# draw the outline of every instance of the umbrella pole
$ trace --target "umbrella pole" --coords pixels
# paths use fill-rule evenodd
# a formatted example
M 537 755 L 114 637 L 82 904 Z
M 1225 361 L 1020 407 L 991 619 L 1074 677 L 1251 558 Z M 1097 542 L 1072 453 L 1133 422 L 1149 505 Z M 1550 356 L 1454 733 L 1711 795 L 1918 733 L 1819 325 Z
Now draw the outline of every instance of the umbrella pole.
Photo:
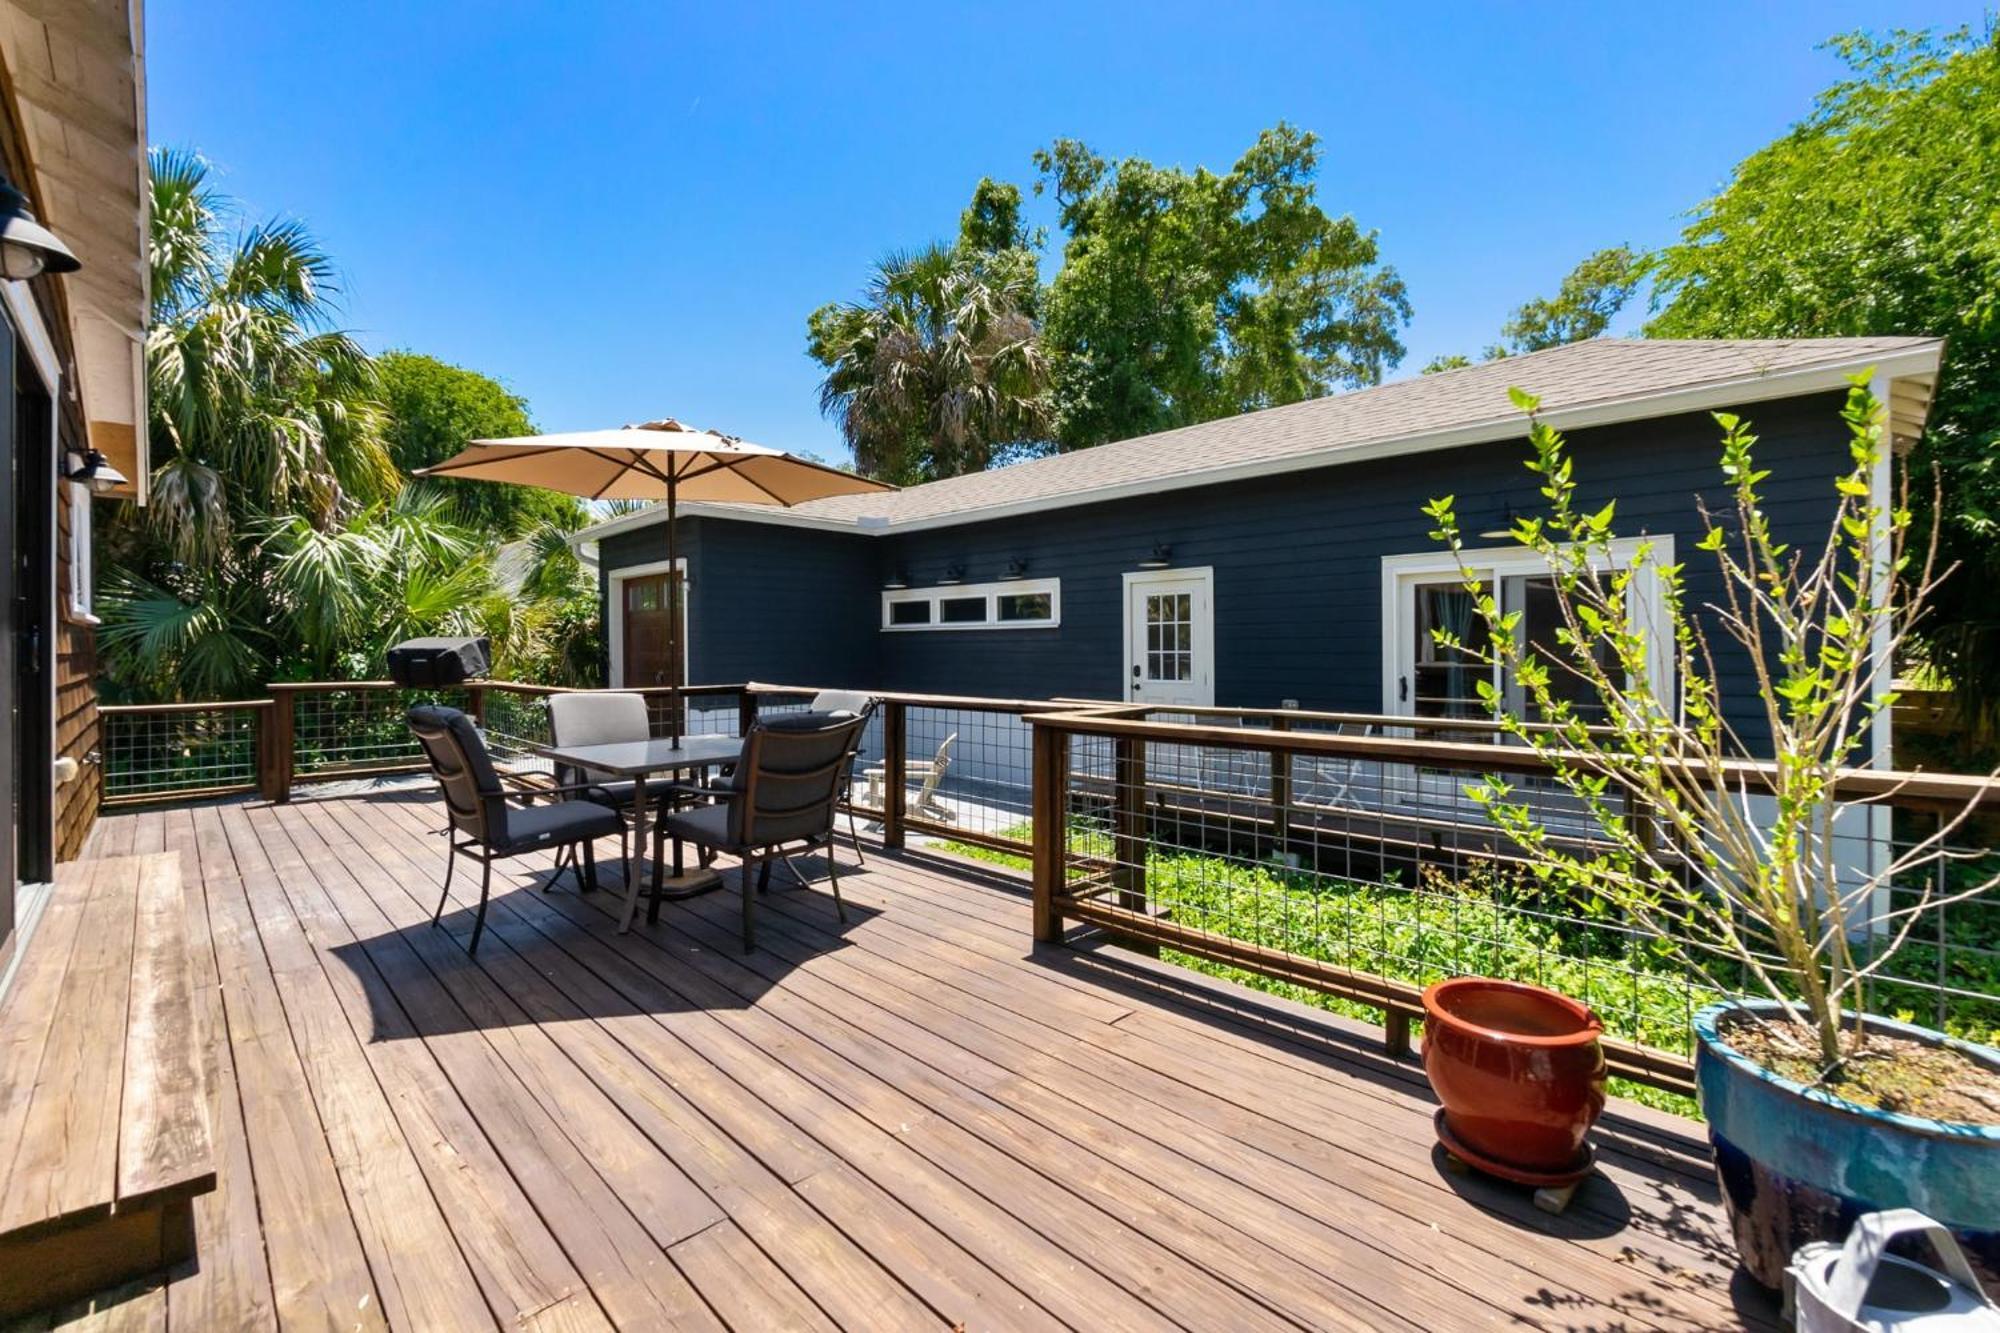
M 671 685 L 675 686 L 670 705 L 670 723 L 673 748 L 680 748 L 686 674 L 686 651 L 683 615 L 681 605 L 682 578 L 678 553 L 676 468 L 670 458 L 667 470 L 668 499 L 669 599 L 669 630 L 673 644 Z

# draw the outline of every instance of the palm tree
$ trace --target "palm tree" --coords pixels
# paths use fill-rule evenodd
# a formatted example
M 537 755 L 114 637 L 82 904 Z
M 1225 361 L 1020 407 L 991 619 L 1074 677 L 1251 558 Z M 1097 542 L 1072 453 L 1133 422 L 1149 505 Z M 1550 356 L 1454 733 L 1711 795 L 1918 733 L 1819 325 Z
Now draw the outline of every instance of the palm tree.
M 810 353 L 828 368 L 820 392 L 821 410 L 838 424 L 862 472 L 903 484 L 979 471 L 1012 454 L 1045 448 L 1052 428 L 1049 369 L 1032 312 L 1036 297 L 1032 267 L 999 263 L 959 248 L 935 245 L 912 254 L 892 255 L 878 266 L 862 303 L 825 305 L 809 318 Z
M 208 164 L 190 152 L 156 149 L 152 154 L 151 264 L 153 312 L 147 347 L 153 475 L 148 509 L 119 511 L 99 533 L 104 572 L 102 643 L 113 694 L 181 697 L 235 693 L 301 671 L 334 669 L 357 635 L 411 619 L 383 613 L 383 570 L 396 569 L 417 580 L 425 570 L 477 565 L 475 544 L 449 526 L 438 503 L 418 497 L 396 502 L 401 479 L 386 447 L 371 361 L 350 335 L 335 328 L 334 265 L 302 225 L 287 220 L 234 226 L 228 202 L 210 186 Z M 404 605 L 433 616 L 452 587 L 468 602 L 485 591 L 461 574 L 456 585 L 407 587 Z

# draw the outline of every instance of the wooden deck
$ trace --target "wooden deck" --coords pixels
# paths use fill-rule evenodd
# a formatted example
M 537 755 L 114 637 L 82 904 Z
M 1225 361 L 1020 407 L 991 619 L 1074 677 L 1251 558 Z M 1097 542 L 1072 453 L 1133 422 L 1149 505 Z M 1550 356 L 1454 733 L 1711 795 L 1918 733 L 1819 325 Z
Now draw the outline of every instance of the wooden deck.
M 993 1328 L 1686 1329 L 1769 1327 L 1773 1309 L 1736 1277 L 1695 1127 L 1619 1106 L 1599 1133 L 1602 1169 L 1560 1219 L 1535 1212 L 1525 1192 L 1444 1173 L 1431 1143 L 1431 1100 L 1417 1065 L 1387 1060 L 1362 1031 L 1113 950 L 1031 950 L 1025 884 L 938 856 L 877 854 L 844 881 L 852 920 L 842 927 L 824 890 L 774 890 L 762 911 L 758 953 L 738 953 L 733 892 L 669 908 L 659 925 L 615 935 L 612 894 L 540 893 L 546 859 L 507 864 L 477 961 L 466 956 L 470 896 L 430 927 L 445 850 L 429 793 L 269 804 L 250 800 L 111 815 L 97 828 L 91 855 L 175 851 L 186 875 L 202 1013 L 214 1054 L 218 1190 L 198 1202 L 199 1266 L 68 1315 L 110 1327 L 235 1328 Z

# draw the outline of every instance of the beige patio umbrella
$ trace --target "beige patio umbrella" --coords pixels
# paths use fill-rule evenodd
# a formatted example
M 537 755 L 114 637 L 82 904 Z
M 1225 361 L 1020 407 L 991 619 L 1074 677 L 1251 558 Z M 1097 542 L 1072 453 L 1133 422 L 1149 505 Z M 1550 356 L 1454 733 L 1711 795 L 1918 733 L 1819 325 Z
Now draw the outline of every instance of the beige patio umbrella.
M 622 428 L 471 441 L 462 452 L 417 474 L 536 486 L 588 498 L 664 501 L 668 509 L 669 575 L 668 623 L 673 637 L 673 684 L 686 684 L 685 645 L 679 606 L 677 507 L 680 500 L 788 506 L 825 497 L 895 490 L 892 486 L 777 450 L 665 419 Z M 679 742 L 680 709 L 673 709 L 674 741 Z

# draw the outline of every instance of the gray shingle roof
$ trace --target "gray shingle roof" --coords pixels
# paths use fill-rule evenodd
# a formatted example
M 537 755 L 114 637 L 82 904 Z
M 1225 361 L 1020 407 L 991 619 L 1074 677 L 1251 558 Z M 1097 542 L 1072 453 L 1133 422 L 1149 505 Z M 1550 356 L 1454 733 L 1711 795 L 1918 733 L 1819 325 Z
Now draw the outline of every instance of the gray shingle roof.
M 837 497 L 796 506 L 791 515 L 846 523 L 879 518 L 896 525 L 976 520 L 981 511 L 1073 503 L 1095 494 L 1167 489 L 1243 471 L 1339 463 L 1346 458 L 1523 435 L 1525 423 L 1508 398 L 1513 385 L 1541 395 L 1544 413 L 1561 425 L 1565 416 L 1625 419 L 1680 409 L 1670 398 L 1709 390 L 1743 403 L 1825 387 L 1823 372 L 1864 368 L 1881 359 L 1929 352 L 1933 369 L 1940 339 L 1880 337 L 1843 339 L 1723 340 L 1599 339 L 1139 437 L 883 494 Z M 709 513 L 736 506 L 702 506 Z

